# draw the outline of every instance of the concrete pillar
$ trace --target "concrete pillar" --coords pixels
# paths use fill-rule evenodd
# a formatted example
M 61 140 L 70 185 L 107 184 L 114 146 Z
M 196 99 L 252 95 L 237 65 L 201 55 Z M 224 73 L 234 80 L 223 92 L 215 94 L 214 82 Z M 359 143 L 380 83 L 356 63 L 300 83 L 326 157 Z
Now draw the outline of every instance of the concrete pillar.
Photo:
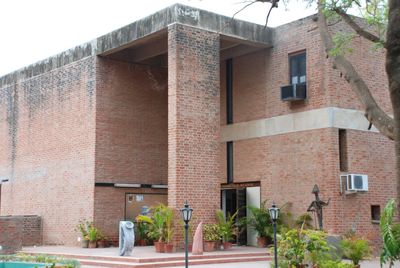
M 194 231 L 199 221 L 206 223 L 215 222 L 215 211 L 220 207 L 220 147 L 219 143 L 220 131 L 220 87 L 219 34 L 178 24 L 174 24 L 168 27 L 168 175 L 168 205 L 178 213 L 178 209 L 182 208 L 186 199 L 194 211 L 194 218 L 191 224 Z M 181 241 L 183 234 L 182 225 L 176 223 L 175 242 Z M 180 215 L 175 218 L 180 221 Z

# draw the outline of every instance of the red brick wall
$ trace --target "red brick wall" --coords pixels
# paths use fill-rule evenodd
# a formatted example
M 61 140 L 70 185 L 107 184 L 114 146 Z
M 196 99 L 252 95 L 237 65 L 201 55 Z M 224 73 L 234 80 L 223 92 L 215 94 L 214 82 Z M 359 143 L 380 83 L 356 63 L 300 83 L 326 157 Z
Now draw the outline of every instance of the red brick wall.
M 367 174 L 369 178 L 369 192 L 350 195 L 340 195 L 340 185 L 338 129 L 332 128 L 299 132 L 234 142 L 234 182 L 261 181 L 262 200 L 276 201 L 279 206 L 288 203 L 291 211 L 298 215 L 305 213 L 314 196 L 311 192 L 314 184 L 318 184 L 321 191 L 320 196 L 324 202 L 331 198 L 329 206 L 324 208 L 324 226 L 327 231 L 334 234 L 343 233 L 353 229 L 359 234 L 377 242 L 379 241 L 379 226 L 371 222 L 371 205 L 380 205 L 382 211 L 387 201 L 396 196 L 396 190 L 394 152 L 393 144 L 380 134 L 351 130 L 347 130 L 348 157 L 349 173 Z M 224 169 L 224 177 L 220 183 L 226 182 L 226 172 Z
M 95 196 L 94 201 L 95 205 L 94 212 L 94 222 L 95 226 L 101 230 L 103 234 L 113 241 L 117 241 L 119 233 L 119 221 L 125 220 L 125 193 L 164 193 L 167 191 L 164 189 L 130 189 L 124 188 L 102 187 L 95 187 Z
M 303 214 L 315 196 L 311 193 L 314 183 L 319 184 L 322 200 L 332 199 L 330 205 L 324 209 L 325 228 L 332 233 L 342 233 L 354 228 L 360 234 L 378 242 L 378 226 L 371 223 L 371 205 L 380 205 L 382 211 L 388 199 L 396 196 L 395 169 L 393 143 L 378 133 L 348 130 L 348 144 L 349 172 L 369 174 L 370 188 L 368 193 L 347 196 L 339 194 L 339 157 L 338 130 L 333 128 L 298 132 L 248 140 L 234 141 L 234 182 L 261 181 L 262 199 L 275 200 L 278 204 L 289 203 L 294 214 Z M 277 28 L 273 48 L 240 57 L 234 59 L 234 123 L 242 122 L 331 106 L 352 109 L 362 109 L 355 94 L 337 71 L 332 69 L 330 59 L 326 59 L 320 40 L 317 24 L 310 17 Z M 348 55 L 370 87 L 379 104 L 387 111 L 391 111 L 384 68 L 384 55 L 382 50 L 373 50 L 371 44 L 356 38 L 354 42 L 354 54 Z M 307 100 L 296 104 L 280 101 L 280 86 L 287 85 L 289 79 L 288 54 L 303 50 L 307 51 Z M 225 61 L 221 65 L 221 124 L 225 126 Z M 221 183 L 226 183 L 226 144 L 221 142 Z
M 42 244 L 42 224 L 40 216 L 28 215 L 26 216 L 0 216 L 0 244 L 3 248 L 3 250 L 0 250 L 0 254 L 8 254 L 15 253 L 15 251 L 20 250 L 22 246 L 33 246 Z
M 0 250 L 0 255 L 5 254 L 14 254 L 22 248 L 22 244 L 23 232 L 22 234 L 23 227 L 20 220 L 16 219 L 12 217 L 0 217 L 0 246 L 2 247 Z
M 234 58 L 233 63 L 233 85 L 234 113 L 233 118 L 235 123 L 247 121 L 331 106 L 352 109 L 362 109 L 356 96 L 338 70 L 332 69 L 332 61 L 326 58 L 326 54 L 320 39 L 319 30 L 315 21 L 309 17 L 276 28 L 274 38 L 274 46 L 269 49 Z M 346 55 L 354 65 L 371 90 L 378 103 L 387 111 L 392 111 L 387 86 L 387 80 L 384 65 L 384 50 L 374 49 L 373 45 L 361 38 L 355 38 L 353 44 L 354 52 Z M 289 84 L 289 77 L 288 54 L 306 50 L 307 64 L 307 100 L 295 103 L 280 101 L 280 87 Z M 226 121 L 225 116 L 226 111 L 225 107 L 225 62 L 221 62 L 221 122 L 224 126 Z M 333 28 L 335 32 L 346 27 L 342 24 L 338 24 Z
M 168 27 L 168 155 L 168 202 L 170 206 L 176 209 L 182 208 L 186 199 L 194 209 L 194 214 L 197 220 L 194 224 L 200 219 L 206 222 L 215 221 L 215 210 L 219 207 L 220 195 L 218 180 L 221 176 L 219 163 L 220 149 L 219 145 L 220 127 L 220 86 L 219 53 L 219 38 L 217 34 L 177 24 Z M 180 228 L 175 234 L 182 234 Z
M 99 58 L 97 65 L 97 96 L 96 133 L 96 182 L 158 184 L 167 184 L 167 126 L 168 122 L 167 97 L 167 69 L 132 64 Z M 133 190 L 119 188 L 105 187 L 96 187 L 94 202 L 94 223 L 107 236 L 113 239 L 118 237 L 119 220 L 124 220 L 125 214 L 125 194 Z M 135 191 L 149 192 L 157 192 L 147 189 L 135 189 Z
M 95 111 L 95 95 L 94 58 L 86 58 L 43 74 L 0 88 L 0 139 L 2 143 L 0 147 L 0 177 L 10 180 L 2 185 L 1 215 L 24 215 L 31 214 L 40 215 L 43 220 L 43 243 L 48 244 L 71 244 L 76 241 L 75 224 L 83 218 L 92 219 L 93 213 L 94 173 Z
M 394 150 L 394 144 L 378 133 L 372 133 L 347 130 L 348 158 L 349 173 L 368 174 L 369 191 L 366 193 L 360 193 L 353 195 L 337 195 L 336 201 L 338 204 L 336 208 L 333 231 L 345 231 L 353 229 L 372 240 L 379 241 L 379 224 L 371 224 L 371 205 L 380 205 L 382 212 L 388 200 L 396 197 L 395 163 Z M 334 146 L 338 146 L 336 141 Z M 336 172 L 339 174 L 337 167 Z
M 167 96 L 167 73 L 165 69 L 125 63 L 111 60 L 99 59 L 97 67 L 97 87 L 96 142 L 96 182 L 131 183 L 167 184 L 167 125 L 168 121 Z
M 19 216 L 22 218 L 23 232 L 23 246 L 34 246 L 41 245 L 42 243 L 42 221 L 40 216 L 30 215 L 26 215 L 28 216 Z

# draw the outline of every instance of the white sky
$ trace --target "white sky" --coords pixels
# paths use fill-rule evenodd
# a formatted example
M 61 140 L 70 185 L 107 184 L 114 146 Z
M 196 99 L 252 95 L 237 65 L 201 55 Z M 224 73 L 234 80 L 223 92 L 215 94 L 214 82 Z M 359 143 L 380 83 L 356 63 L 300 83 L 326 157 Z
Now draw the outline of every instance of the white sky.
M 228 16 L 232 16 L 238 10 L 245 5 L 245 0 L 148 0 L 141 1 L 136 0 L 0 0 L 0 76 L 78 45 L 86 42 L 144 17 L 166 7 L 178 2 Z M 315 8 L 305 9 L 306 4 L 300 0 L 292 0 L 286 8 L 281 0 L 278 9 L 274 9 L 270 16 L 268 26 L 273 27 L 310 15 L 316 12 Z M 261 24 L 265 23 L 266 14 L 270 4 L 256 3 L 237 15 L 236 18 Z

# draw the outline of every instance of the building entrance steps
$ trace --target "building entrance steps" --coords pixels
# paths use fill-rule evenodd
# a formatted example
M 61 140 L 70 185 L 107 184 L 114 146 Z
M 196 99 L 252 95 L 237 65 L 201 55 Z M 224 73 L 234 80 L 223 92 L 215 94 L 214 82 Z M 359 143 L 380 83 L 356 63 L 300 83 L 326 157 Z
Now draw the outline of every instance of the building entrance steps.
M 131 256 L 118 256 L 118 247 L 90 249 L 74 247 L 54 246 L 41 246 L 39 247 L 24 247 L 21 252 L 27 254 L 41 254 L 57 256 L 71 259 L 75 259 L 79 261 L 83 267 L 89 266 L 96 267 L 133 267 L 137 268 L 142 267 L 169 267 L 184 266 L 184 252 L 168 253 L 155 253 L 153 246 L 141 247 L 135 247 Z M 193 255 L 189 254 L 189 265 L 195 265 L 215 264 L 228 263 L 266 261 L 272 260 L 268 249 L 251 247 L 234 247 L 230 250 L 224 251 L 206 252 L 202 255 Z

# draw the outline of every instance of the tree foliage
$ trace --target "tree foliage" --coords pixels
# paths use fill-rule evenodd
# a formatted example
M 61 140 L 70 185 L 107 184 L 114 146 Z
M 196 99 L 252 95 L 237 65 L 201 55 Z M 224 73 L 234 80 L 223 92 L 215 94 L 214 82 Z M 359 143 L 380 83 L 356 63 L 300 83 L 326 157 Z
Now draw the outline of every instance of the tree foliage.
M 394 198 L 387 203 L 387 204 L 381 216 L 380 223 L 380 229 L 383 242 L 383 249 L 380 258 L 381 266 L 388 262 L 391 268 L 395 261 L 400 259 L 400 225 L 393 222 L 393 218 L 395 213 L 396 204 Z

